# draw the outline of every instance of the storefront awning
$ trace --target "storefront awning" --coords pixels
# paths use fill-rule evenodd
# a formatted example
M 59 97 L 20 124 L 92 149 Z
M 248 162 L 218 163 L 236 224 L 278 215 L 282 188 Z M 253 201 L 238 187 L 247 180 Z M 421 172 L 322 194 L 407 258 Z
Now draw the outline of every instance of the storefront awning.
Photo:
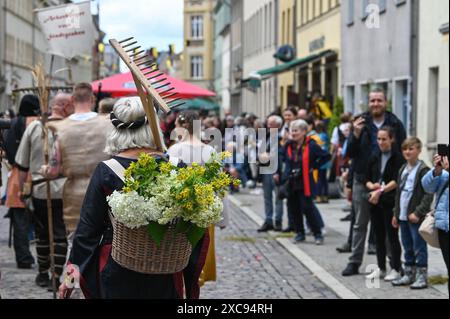
M 328 50 L 315 54 L 302 58 L 296 59 L 290 62 L 282 64 L 269 68 L 257 71 L 252 74 L 258 76 L 251 76 L 247 79 L 242 82 L 249 82 L 251 87 L 255 88 L 260 87 L 261 81 L 275 75 L 282 73 L 311 62 L 312 61 L 319 59 L 327 55 L 335 54 L 335 52 L 331 50 Z
M 179 107 L 173 109 L 176 111 L 194 110 L 198 110 L 216 111 L 220 110 L 220 106 L 212 100 L 208 98 L 199 98 L 195 99 L 185 100 L 185 104 Z

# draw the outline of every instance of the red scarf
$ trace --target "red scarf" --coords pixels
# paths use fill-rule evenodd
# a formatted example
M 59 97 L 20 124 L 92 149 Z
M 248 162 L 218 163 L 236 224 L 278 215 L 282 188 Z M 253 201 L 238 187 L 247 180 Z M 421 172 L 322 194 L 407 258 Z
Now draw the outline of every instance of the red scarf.
M 310 181 L 309 171 L 310 151 L 309 144 L 310 146 L 310 137 L 306 137 L 306 139 L 305 143 L 300 150 L 302 150 L 303 148 L 302 155 L 302 166 L 304 191 L 304 195 L 308 197 L 312 196 Z M 287 150 L 289 158 L 293 161 L 298 161 L 298 151 L 294 159 L 293 154 L 293 149 L 292 144 L 290 144 Z

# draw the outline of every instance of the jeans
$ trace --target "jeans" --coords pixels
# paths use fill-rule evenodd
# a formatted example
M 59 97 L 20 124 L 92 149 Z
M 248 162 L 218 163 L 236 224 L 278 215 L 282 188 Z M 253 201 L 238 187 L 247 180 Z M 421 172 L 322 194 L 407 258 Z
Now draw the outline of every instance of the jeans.
M 369 204 L 367 200 L 363 199 L 363 194 L 366 190 L 365 186 L 354 178 L 352 202 L 355 210 L 355 222 L 353 230 L 352 249 L 352 254 L 349 259 L 349 262 L 354 264 L 361 265 L 363 260 L 368 225 L 370 221 L 370 209 Z
M 449 266 L 449 233 L 442 230 L 438 229 L 438 234 L 441 250 L 447 269 L 448 274 L 450 277 Z M 448 290 L 450 293 L 450 280 L 448 283 Z
M 413 224 L 409 222 L 405 221 L 400 221 L 401 238 L 404 249 L 404 253 L 405 263 L 406 266 L 416 266 L 422 268 L 428 267 L 428 259 L 427 244 L 424 240 L 419 233 L 420 224 Z
M 378 266 L 381 270 L 386 270 L 387 247 L 390 247 L 392 257 L 390 261 L 390 266 L 398 272 L 401 270 L 401 246 L 399 241 L 398 230 L 393 227 L 391 223 L 393 216 L 393 212 L 392 207 L 385 207 L 382 205 L 371 206 L 371 218 L 373 225 L 375 234 L 376 246 L 376 250 Z M 386 243 L 386 234 L 388 239 L 388 246 Z
M 266 220 L 264 221 L 268 224 L 273 225 L 273 198 L 275 192 L 275 224 L 282 224 L 283 212 L 283 201 L 278 199 L 277 192 L 278 192 L 278 188 L 275 184 L 273 179 L 273 175 L 269 174 L 263 174 L 262 177 L 264 196 L 264 203 Z M 291 220 L 288 224 L 291 225 Z
M 303 193 L 303 191 L 294 191 L 289 194 L 288 201 L 288 213 L 292 216 L 294 224 L 294 231 L 298 234 L 305 234 L 303 215 L 305 215 L 307 221 L 310 226 L 311 230 L 316 237 L 322 235 L 321 229 L 319 224 L 317 220 L 314 215 L 314 205 L 313 201 L 311 197 L 306 197 Z
M 30 251 L 29 242 L 29 233 L 31 225 L 31 213 L 23 208 L 10 208 L 11 215 L 13 226 L 13 237 L 14 247 L 16 258 L 16 262 L 19 264 L 34 264 L 34 259 Z

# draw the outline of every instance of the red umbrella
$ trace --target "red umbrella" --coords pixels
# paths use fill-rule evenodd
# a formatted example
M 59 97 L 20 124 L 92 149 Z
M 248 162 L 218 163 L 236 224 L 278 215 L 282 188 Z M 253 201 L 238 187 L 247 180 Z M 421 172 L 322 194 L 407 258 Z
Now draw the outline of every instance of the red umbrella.
M 137 91 L 131 72 L 125 73 L 115 75 L 104 79 L 93 82 L 92 85 L 94 92 L 97 93 L 101 83 L 101 92 L 106 93 L 111 93 L 113 98 L 135 95 L 137 95 Z M 168 78 L 166 82 L 171 82 L 171 87 L 175 88 L 174 92 L 178 93 L 177 97 L 185 99 L 190 99 L 200 97 L 212 97 L 216 95 L 215 93 L 197 86 L 191 84 L 184 81 L 173 78 L 167 75 L 164 75 L 159 78 L 154 79 L 153 81 L 158 81 L 164 77 Z

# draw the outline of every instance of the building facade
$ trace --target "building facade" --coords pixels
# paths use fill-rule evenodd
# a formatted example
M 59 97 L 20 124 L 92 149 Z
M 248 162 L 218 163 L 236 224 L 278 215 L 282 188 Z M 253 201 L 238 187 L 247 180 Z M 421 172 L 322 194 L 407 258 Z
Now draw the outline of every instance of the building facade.
M 230 51 L 231 55 L 230 66 L 230 92 L 231 96 L 230 109 L 230 114 L 240 114 L 242 111 L 242 85 L 241 85 L 243 74 L 243 41 L 242 43 L 243 35 L 243 4 L 244 0 L 231 0 L 231 5 L 230 44 L 231 44 Z
M 296 37 L 295 30 L 297 25 L 296 20 L 297 13 L 296 6 L 296 0 L 282 0 L 279 2 L 278 19 L 278 32 L 279 46 L 288 45 L 296 49 Z M 295 73 L 292 69 L 283 73 L 278 76 L 278 104 L 283 109 L 291 105 L 297 105 L 298 96 L 295 92 Z
M 213 63 L 214 65 L 214 87 L 217 94 L 217 101 L 224 113 L 229 113 L 231 100 L 230 88 L 231 52 L 231 36 L 230 32 L 231 12 L 231 6 L 228 2 L 218 1 L 214 10 L 214 59 Z
M 243 7 L 244 26 L 243 39 L 243 73 L 245 78 L 254 76 L 259 70 L 273 67 L 277 64 L 273 56 L 276 51 L 278 34 L 278 0 L 244 0 Z M 264 117 L 276 110 L 278 101 L 277 94 L 277 77 L 272 77 L 261 82 L 260 87 L 247 86 L 243 91 L 242 109 L 244 112 L 253 113 L 260 117 Z
M 314 92 L 319 92 L 332 104 L 341 95 L 340 88 L 340 76 L 341 68 L 340 64 L 341 56 L 341 0 L 297 0 L 296 31 L 297 55 L 299 59 L 308 59 L 308 63 L 306 63 L 297 67 L 295 77 L 297 81 L 296 85 L 299 96 L 299 106 L 304 108 L 307 104 L 307 97 Z M 318 57 L 312 60 L 307 57 L 318 55 Z
M 419 42 L 418 63 L 417 116 L 417 136 L 420 137 L 424 144 L 424 158 L 431 162 L 432 157 L 436 152 L 437 144 L 441 143 L 444 144 L 449 144 L 449 129 L 448 125 L 449 109 L 449 2 L 445 0 L 435 0 L 433 1 L 419 1 Z
M 417 75 L 417 0 L 370 1 L 347 0 L 342 2 L 342 47 L 344 48 L 342 56 L 342 86 L 345 106 L 346 110 L 356 113 L 366 110 L 368 105 L 368 93 L 373 85 L 382 87 L 387 91 L 390 107 L 404 124 L 408 133 L 415 134 L 415 97 L 414 93 L 417 89 L 416 79 Z
M 50 5 L 59 5 L 71 2 L 64 0 L 41 1 L 19 0 L 0 0 L 0 58 L 0 112 L 10 108 L 15 108 L 20 98 L 20 94 L 12 93 L 14 89 L 33 87 L 33 79 L 29 67 L 43 61 L 46 70 L 50 70 L 51 55 L 46 54 L 47 44 L 36 17 L 34 10 Z M 81 81 L 88 82 L 92 81 L 92 60 L 90 56 L 80 57 L 67 61 L 63 58 L 55 56 L 53 66 L 52 85 L 66 85 L 70 83 Z
M 184 45 L 185 43 L 184 54 L 183 79 L 188 82 L 197 85 L 206 89 L 213 90 L 214 73 L 213 64 L 213 39 L 214 35 L 213 20 L 213 11 L 217 0 L 184 0 Z

